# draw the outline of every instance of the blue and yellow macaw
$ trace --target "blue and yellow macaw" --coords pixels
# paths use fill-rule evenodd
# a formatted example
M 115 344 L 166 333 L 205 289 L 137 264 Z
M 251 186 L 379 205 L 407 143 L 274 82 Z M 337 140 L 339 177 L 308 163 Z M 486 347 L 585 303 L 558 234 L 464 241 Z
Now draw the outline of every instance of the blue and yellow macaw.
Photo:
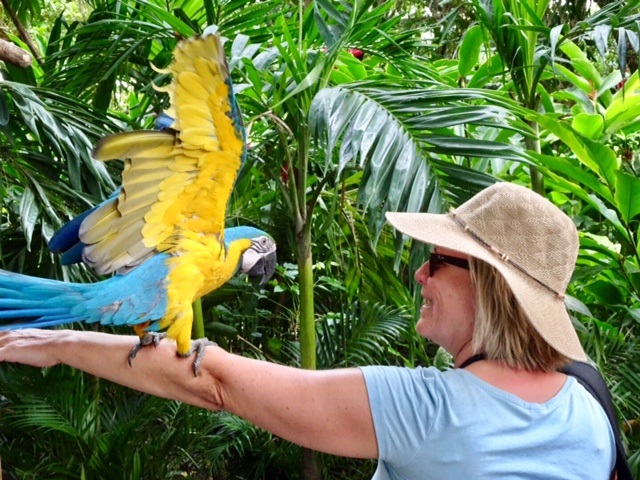
M 85 262 L 101 274 L 116 274 L 96 284 L 75 284 L 0 271 L 0 330 L 31 327 L 46 327 L 74 322 L 132 326 L 142 340 L 132 353 L 131 359 L 139 347 L 158 339 L 152 332 L 167 330 L 165 335 L 176 341 L 178 355 L 189 356 L 192 351 L 191 333 L 193 319 L 192 302 L 225 284 L 238 271 L 262 277 L 263 284 L 275 271 L 275 242 L 268 234 L 253 227 L 224 228 L 226 206 L 246 151 L 244 127 L 234 95 L 224 51 L 219 36 L 206 35 L 181 41 L 174 51 L 173 63 L 164 71 L 172 75 L 171 84 L 157 89 L 169 93 L 170 106 L 163 114 L 164 129 L 121 133 L 102 138 L 92 154 L 98 160 L 125 159 L 121 188 L 107 200 L 65 225 L 50 241 L 50 250 L 63 254 L 63 263 Z M 194 367 L 196 374 L 199 361 L 197 356 Z

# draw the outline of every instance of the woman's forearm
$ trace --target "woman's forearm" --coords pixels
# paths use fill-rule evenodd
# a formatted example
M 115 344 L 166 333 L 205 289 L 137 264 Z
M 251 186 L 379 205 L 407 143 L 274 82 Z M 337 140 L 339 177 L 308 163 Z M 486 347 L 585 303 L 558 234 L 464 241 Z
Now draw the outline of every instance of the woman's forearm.
M 128 360 L 130 350 L 139 340 L 134 336 L 120 336 L 95 332 L 59 330 L 24 330 L 9 333 L 0 333 L 0 361 L 18 362 L 42 367 L 63 363 L 95 375 L 152 395 L 180 401 L 211 410 L 224 409 L 241 417 L 286 439 L 310 448 L 339 455 L 372 458 L 377 457 L 377 446 L 363 376 L 357 368 L 319 372 L 298 369 L 246 358 L 228 353 L 218 347 L 207 347 L 197 378 L 192 372 L 193 358 L 177 358 L 175 342 L 162 340 L 157 347 L 150 346 L 140 349 L 130 367 Z

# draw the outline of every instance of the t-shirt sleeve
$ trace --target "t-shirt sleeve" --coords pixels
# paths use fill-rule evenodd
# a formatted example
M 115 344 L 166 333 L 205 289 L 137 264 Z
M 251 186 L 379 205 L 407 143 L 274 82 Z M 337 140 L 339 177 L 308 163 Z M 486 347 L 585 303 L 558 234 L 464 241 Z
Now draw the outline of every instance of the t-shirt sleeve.
M 434 368 L 418 368 L 414 369 L 378 366 L 361 367 L 365 379 L 378 446 L 380 460 L 399 465 L 408 463 L 424 446 L 439 406 L 437 388 L 439 382 L 439 371 Z

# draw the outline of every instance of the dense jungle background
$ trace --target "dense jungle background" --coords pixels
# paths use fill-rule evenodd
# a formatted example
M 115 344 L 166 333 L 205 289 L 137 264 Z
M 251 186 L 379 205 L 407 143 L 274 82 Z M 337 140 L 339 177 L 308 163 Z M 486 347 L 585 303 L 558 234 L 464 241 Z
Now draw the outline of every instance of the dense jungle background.
M 640 30 L 639 0 L 554 2 L 539 0 L 314 0 L 83 0 L 0 0 L 0 268 L 79 283 L 99 280 L 84 267 L 62 267 L 47 249 L 47 240 L 63 223 L 109 195 L 119 183 L 120 162 L 98 163 L 89 154 L 101 135 L 150 127 L 169 99 L 152 88 L 168 81 L 157 69 L 168 65 L 175 42 L 215 24 L 225 38 L 237 95 L 249 135 L 249 153 L 229 205 L 228 225 L 252 224 L 270 233 L 279 245 L 276 277 L 261 287 L 239 277 L 203 300 L 204 333 L 230 351 L 286 364 L 321 369 L 369 364 L 450 366 L 450 358 L 412 331 L 418 299 L 411 275 L 426 253 L 423 246 L 406 244 L 384 222 L 385 210 L 443 212 L 495 181 L 519 182 L 546 196 L 573 218 L 580 232 L 580 255 L 567 302 L 587 353 L 603 372 L 613 395 L 633 468 L 640 473 L 640 139 L 640 79 L 637 71 Z M 137 393 L 64 367 L 38 369 L 0 364 L 0 477 L 6 479 L 220 479 L 371 478 L 376 462 L 313 455 L 225 413 L 213 413 Z M 19 48 L 32 57 L 21 64 L 6 52 Z

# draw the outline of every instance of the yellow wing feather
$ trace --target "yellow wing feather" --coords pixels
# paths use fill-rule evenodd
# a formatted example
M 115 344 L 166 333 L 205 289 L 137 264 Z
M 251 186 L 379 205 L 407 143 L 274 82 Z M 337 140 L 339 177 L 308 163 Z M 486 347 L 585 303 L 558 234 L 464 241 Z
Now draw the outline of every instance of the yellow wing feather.
M 226 206 L 241 163 L 245 143 L 233 121 L 228 67 L 219 37 L 211 35 L 180 42 L 174 51 L 174 59 L 170 66 L 162 71 L 173 76 L 170 85 L 155 88 L 170 95 L 170 107 L 164 112 L 175 120 L 170 130 L 130 132 L 109 136 L 100 141 L 94 152 L 94 158 L 104 161 L 116 158 L 126 159 L 121 191 L 114 205 L 95 210 L 83 223 L 80 239 L 86 244 L 85 259 L 101 273 L 122 271 L 137 265 L 155 251 L 184 252 L 192 249 L 183 239 L 195 232 L 197 238 L 212 234 L 219 245 L 223 235 Z

